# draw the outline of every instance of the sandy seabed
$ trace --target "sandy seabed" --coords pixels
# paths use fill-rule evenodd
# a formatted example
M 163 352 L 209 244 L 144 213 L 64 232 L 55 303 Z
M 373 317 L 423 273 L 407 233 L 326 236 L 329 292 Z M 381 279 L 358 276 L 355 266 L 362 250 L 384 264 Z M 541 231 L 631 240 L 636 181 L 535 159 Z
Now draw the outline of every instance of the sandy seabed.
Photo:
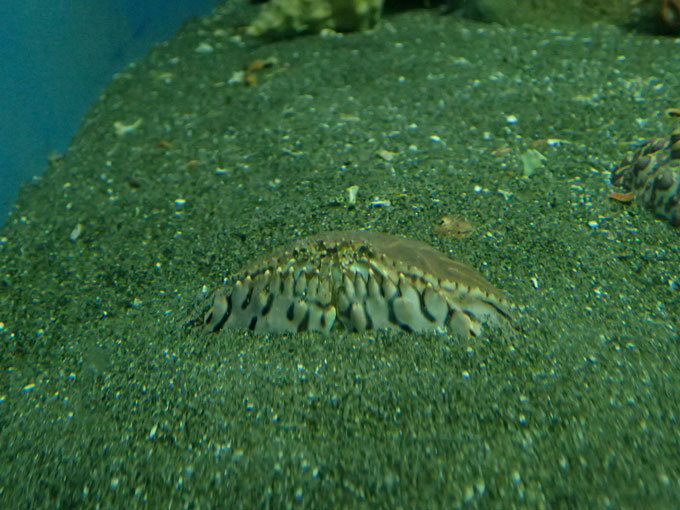
M 43 178 L 27 186 L 0 234 L 0 504 L 31 508 L 136 506 L 409 507 L 670 508 L 680 499 L 679 233 L 643 208 L 610 200 L 609 172 L 636 140 L 669 135 L 673 123 L 662 112 L 678 103 L 680 47 L 676 39 L 626 33 L 610 26 L 591 26 L 572 31 L 486 25 L 425 9 L 389 17 L 370 33 L 258 43 L 237 38 L 239 19 L 222 13 L 190 22 L 172 39 L 116 77 L 84 121 L 67 154 L 52 163 Z M 209 295 L 232 270 L 301 236 L 329 230 L 372 228 L 423 240 L 476 268 L 519 306 L 519 328 L 511 335 L 492 331 L 478 339 L 400 333 L 263 335 L 228 329 L 207 337 L 195 331 Z M 446 215 L 461 215 L 476 227 L 468 237 L 442 236 L 435 228 Z M 546 158 L 527 178 L 520 157 L 532 149 Z M 257 59 L 267 61 L 247 86 L 239 73 Z M 348 207 L 348 187 L 359 186 L 355 207 Z

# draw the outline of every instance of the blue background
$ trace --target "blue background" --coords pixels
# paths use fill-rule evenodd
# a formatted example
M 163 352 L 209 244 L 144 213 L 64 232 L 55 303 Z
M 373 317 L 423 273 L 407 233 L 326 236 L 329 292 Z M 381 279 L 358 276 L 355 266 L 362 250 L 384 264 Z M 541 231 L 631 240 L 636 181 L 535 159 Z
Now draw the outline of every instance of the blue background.
M 52 151 L 65 152 L 71 138 L 88 109 L 115 73 L 123 69 L 129 61 L 142 57 L 154 43 L 169 38 L 189 15 L 206 13 L 217 4 L 217 0 L 4 0 L 0 22 L 0 226 L 4 223 L 20 183 L 42 173 L 47 165 L 47 157 Z

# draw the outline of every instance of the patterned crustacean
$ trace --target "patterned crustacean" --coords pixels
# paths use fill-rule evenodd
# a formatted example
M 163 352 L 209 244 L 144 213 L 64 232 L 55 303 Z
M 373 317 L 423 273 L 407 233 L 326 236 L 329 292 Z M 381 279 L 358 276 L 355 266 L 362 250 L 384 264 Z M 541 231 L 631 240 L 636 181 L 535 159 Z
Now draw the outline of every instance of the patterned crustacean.
M 264 258 L 230 278 L 226 286 L 215 293 L 213 303 L 204 320 L 205 333 L 214 332 L 224 327 L 283 332 L 317 331 L 326 333 L 338 329 L 360 332 L 373 329 L 389 329 L 415 332 L 430 331 L 446 331 L 465 336 L 479 336 L 483 323 L 510 324 L 512 306 L 503 294 L 470 267 L 445 255 L 423 242 L 372 231 L 336 231 L 302 239 L 287 249 Z
M 612 172 L 611 183 L 621 187 L 630 192 L 635 192 L 638 198 L 658 216 L 668 220 L 674 226 L 680 226 L 680 129 L 675 129 L 669 138 L 660 138 L 644 142 L 634 153 L 626 155 L 623 160 Z

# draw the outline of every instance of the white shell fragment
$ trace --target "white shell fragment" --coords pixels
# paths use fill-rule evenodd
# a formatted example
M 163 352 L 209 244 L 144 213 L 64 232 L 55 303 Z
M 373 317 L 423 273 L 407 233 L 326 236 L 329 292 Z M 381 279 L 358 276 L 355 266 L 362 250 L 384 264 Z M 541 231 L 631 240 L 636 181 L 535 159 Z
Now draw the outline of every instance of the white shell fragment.
M 225 327 L 267 332 L 290 332 L 315 331 L 327 333 L 336 329 L 362 332 L 367 330 L 388 329 L 414 332 L 447 331 L 464 336 L 479 336 L 483 324 L 489 322 L 504 326 L 510 323 L 512 306 L 502 294 L 472 268 L 443 254 L 423 242 L 371 231 L 331 232 L 300 240 L 288 249 L 265 258 L 232 277 L 228 286 L 217 291 L 204 321 L 205 332 L 215 332 Z
M 356 205 L 358 193 L 360 189 L 358 185 L 352 185 L 346 189 L 347 193 L 347 204 L 349 207 L 353 207 Z
M 117 121 L 113 123 L 114 131 L 117 136 L 124 136 L 135 131 L 142 123 L 143 119 L 139 118 L 134 122 L 130 124 L 126 124 L 121 121 Z
M 78 223 L 73 229 L 69 235 L 69 239 L 73 242 L 75 242 L 80 236 L 83 230 L 82 224 Z

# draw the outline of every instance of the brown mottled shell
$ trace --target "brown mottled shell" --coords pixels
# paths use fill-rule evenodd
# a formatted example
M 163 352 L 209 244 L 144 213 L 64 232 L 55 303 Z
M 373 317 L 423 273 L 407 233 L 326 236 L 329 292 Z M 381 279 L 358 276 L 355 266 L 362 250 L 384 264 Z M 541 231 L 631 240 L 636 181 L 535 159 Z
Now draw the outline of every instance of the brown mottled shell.
M 470 267 L 445 255 L 423 242 L 372 231 L 336 231 L 302 239 L 286 249 L 262 259 L 230 278 L 226 287 L 217 291 L 212 306 L 205 318 L 205 330 L 211 333 L 224 327 L 245 328 L 258 331 L 329 331 L 341 328 L 352 331 L 376 329 L 390 329 L 411 331 L 446 330 L 468 336 L 477 336 L 486 321 L 503 325 L 509 322 L 512 306 L 501 292 Z
M 628 191 L 634 191 L 640 200 L 657 215 L 668 220 L 674 226 L 680 226 L 680 129 L 675 129 L 669 138 L 661 138 L 647 141 L 633 153 L 626 155 L 620 164 L 613 170 L 611 181 L 614 185 L 619 186 Z

